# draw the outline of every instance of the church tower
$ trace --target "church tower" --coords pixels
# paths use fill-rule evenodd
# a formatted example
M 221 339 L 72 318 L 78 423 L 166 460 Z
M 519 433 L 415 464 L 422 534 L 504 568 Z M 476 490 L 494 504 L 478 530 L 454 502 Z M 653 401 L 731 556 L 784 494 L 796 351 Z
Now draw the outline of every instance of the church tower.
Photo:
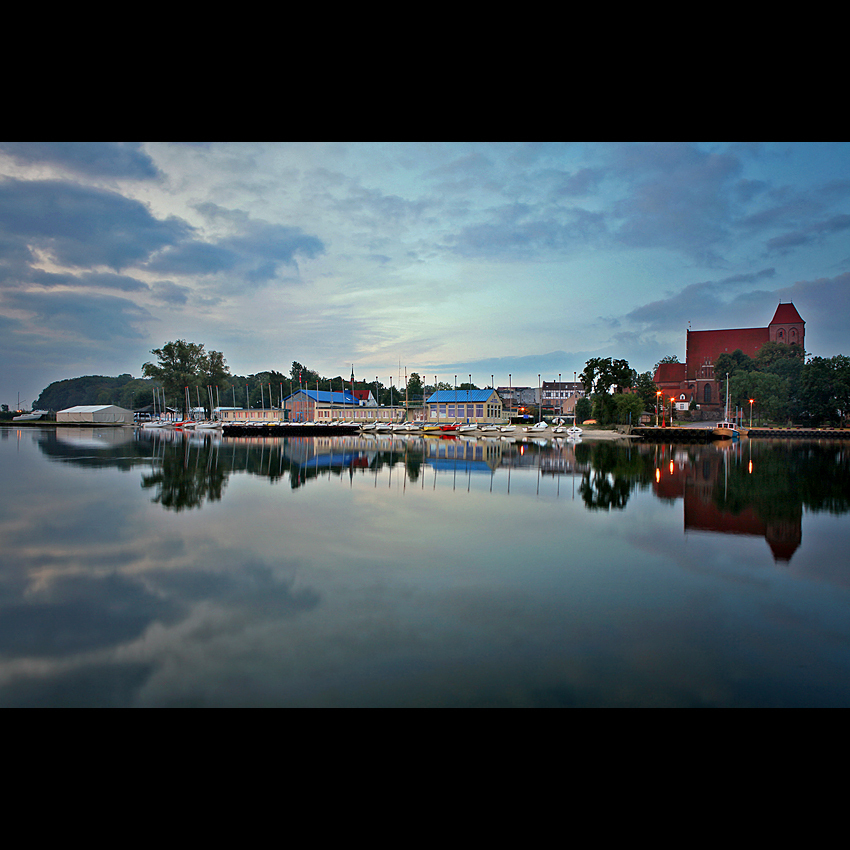
M 769 327 L 769 340 L 773 342 L 801 346 L 805 351 L 805 323 L 792 303 L 780 304 Z

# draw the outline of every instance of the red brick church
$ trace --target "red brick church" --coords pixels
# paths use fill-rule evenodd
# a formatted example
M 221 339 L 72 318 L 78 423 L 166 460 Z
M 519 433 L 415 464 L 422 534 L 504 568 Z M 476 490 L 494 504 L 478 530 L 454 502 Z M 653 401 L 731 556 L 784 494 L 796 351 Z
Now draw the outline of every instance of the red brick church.
M 805 323 L 792 303 L 780 303 L 771 323 L 765 328 L 754 328 L 702 331 L 688 330 L 686 358 L 686 363 L 666 363 L 659 366 L 654 378 L 655 383 L 665 394 L 665 398 L 675 398 L 681 407 L 693 401 L 702 408 L 722 408 L 726 394 L 719 384 L 723 376 L 714 376 L 714 364 L 721 353 L 732 353 L 738 349 L 752 358 L 767 341 L 805 347 Z

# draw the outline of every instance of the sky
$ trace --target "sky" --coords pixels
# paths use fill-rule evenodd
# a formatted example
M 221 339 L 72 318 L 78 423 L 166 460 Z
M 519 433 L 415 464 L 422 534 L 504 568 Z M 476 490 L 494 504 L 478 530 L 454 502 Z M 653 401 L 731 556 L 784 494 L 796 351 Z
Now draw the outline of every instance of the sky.
M 30 405 L 50 382 L 86 375 L 140 375 L 154 348 L 180 338 L 223 352 L 232 373 L 245 375 L 273 369 L 287 374 L 294 360 L 324 375 L 399 383 L 406 370 L 433 379 L 490 385 L 537 386 L 539 380 L 571 380 L 591 356 L 625 359 L 641 373 L 669 354 L 685 360 L 686 329 L 765 327 L 781 301 L 793 301 L 806 324 L 806 349 L 818 357 L 850 352 L 850 142 L 0 142 L 0 403 Z

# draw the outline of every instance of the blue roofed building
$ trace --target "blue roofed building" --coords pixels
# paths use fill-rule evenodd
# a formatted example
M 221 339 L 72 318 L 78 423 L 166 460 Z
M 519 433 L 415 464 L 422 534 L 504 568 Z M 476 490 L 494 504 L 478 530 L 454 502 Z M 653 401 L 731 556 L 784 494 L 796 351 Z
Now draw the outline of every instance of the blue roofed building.
M 457 390 L 439 391 L 430 396 L 426 401 L 426 417 L 428 422 L 494 423 L 503 419 L 503 402 L 494 388 L 481 390 Z
M 342 392 L 334 392 L 318 390 L 301 389 L 284 400 L 284 405 L 288 420 L 294 422 L 329 422 L 341 419 L 362 422 L 378 421 L 387 422 L 397 421 L 404 418 L 405 410 L 401 407 L 378 407 L 370 393 L 365 396 L 360 392 L 353 394 L 349 389 Z

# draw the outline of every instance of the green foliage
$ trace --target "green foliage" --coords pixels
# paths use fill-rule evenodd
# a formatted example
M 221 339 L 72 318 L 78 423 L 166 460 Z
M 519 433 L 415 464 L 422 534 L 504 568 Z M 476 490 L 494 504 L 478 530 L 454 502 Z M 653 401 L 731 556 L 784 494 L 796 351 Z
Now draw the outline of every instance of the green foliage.
M 590 399 L 586 397 L 581 397 L 576 404 L 575 411 L 576 423 L 580 424 L 592 417 L 592 403 Z
M 410 402 L 418 401 L 424 397 L 424 386 L 421 377 L 418 373 L 414 372 L 409 376 L 407 386 L 407 392 Z
M 51 383 L 40 395 L 33 405 L 35 409 L 57 411 L 80 405 L 103 404 L 113 404 L 130 410 L 142 408 L 152 403 L 153 397 L 153 381 L 137 379 L 127 374 L 117 377 L 99 376 L 85 376 Z
M 725 381 L 727 374 L 730 378 L 741 372 L 750 372 L 757 366 L 751 357 L 745 354 L 740 349 L 736 349 L 732 354 L 724 353 L 720 355 L 715 363 L 714 370 L 715 378 L 721 383 Z
M 816 423 L 839 424 L 850 411 L 850 357 L 839 355 L 829 359 L 814 356 L 806 365 L 801 379 L 802 401 L 805 415 Z
M 749 399 L 754 399 L 754 412 L 756 420 L 777 422 L 788 421 L 804 421 L 811 425 L 839 424 L 850 410 L 850 359 L 843 355 L 828 358 L 814 357 L 804 363 L 805 355 L 801 347 L 771 342 L 763 345 L 754 359 L 738 350 L 720 355 L 715 364 L 715 373 L 721 385 L 725 387 L 725 376 L 729 374 L 730 407 L 749 411 Z
M 653 382 L 653 376 L 657 370 L 656 366 L 656 370 L 651 373 L 647 372 L 637 375 L 633 388 L 642 401 L 643 405 L 643 410 L 654 410 L 656 402 L 656 393 L 658 389 L 657 385 Z
M 625 360 L 612 360 L 612 358 L 593 358 L 587 361 L 585 368 L 578 377 L 584 388 L 586 393 L 608 394 L 613 387 L 616 393 L 621 393 L 623 389 L 632 387 L 638 375 Z
M 175 400 L 180 407 L 185 406 L 185 389 L 189 387 L 190 403 L 194 405 L 199 391 L 204 405 L 207 406 L 206 395 L 206 387 L 220 384 L 229 373 L 223 355 L 214 351 L 206 352 L 203 344 L 192 343 L 183 340 L 166 343 L 161 349 L 155 349 L 150 352 L 157 357 L 157 363 L 144 363 L 142 369 L 144 377 L 157 379 L 162 386 L 167 400 Z

